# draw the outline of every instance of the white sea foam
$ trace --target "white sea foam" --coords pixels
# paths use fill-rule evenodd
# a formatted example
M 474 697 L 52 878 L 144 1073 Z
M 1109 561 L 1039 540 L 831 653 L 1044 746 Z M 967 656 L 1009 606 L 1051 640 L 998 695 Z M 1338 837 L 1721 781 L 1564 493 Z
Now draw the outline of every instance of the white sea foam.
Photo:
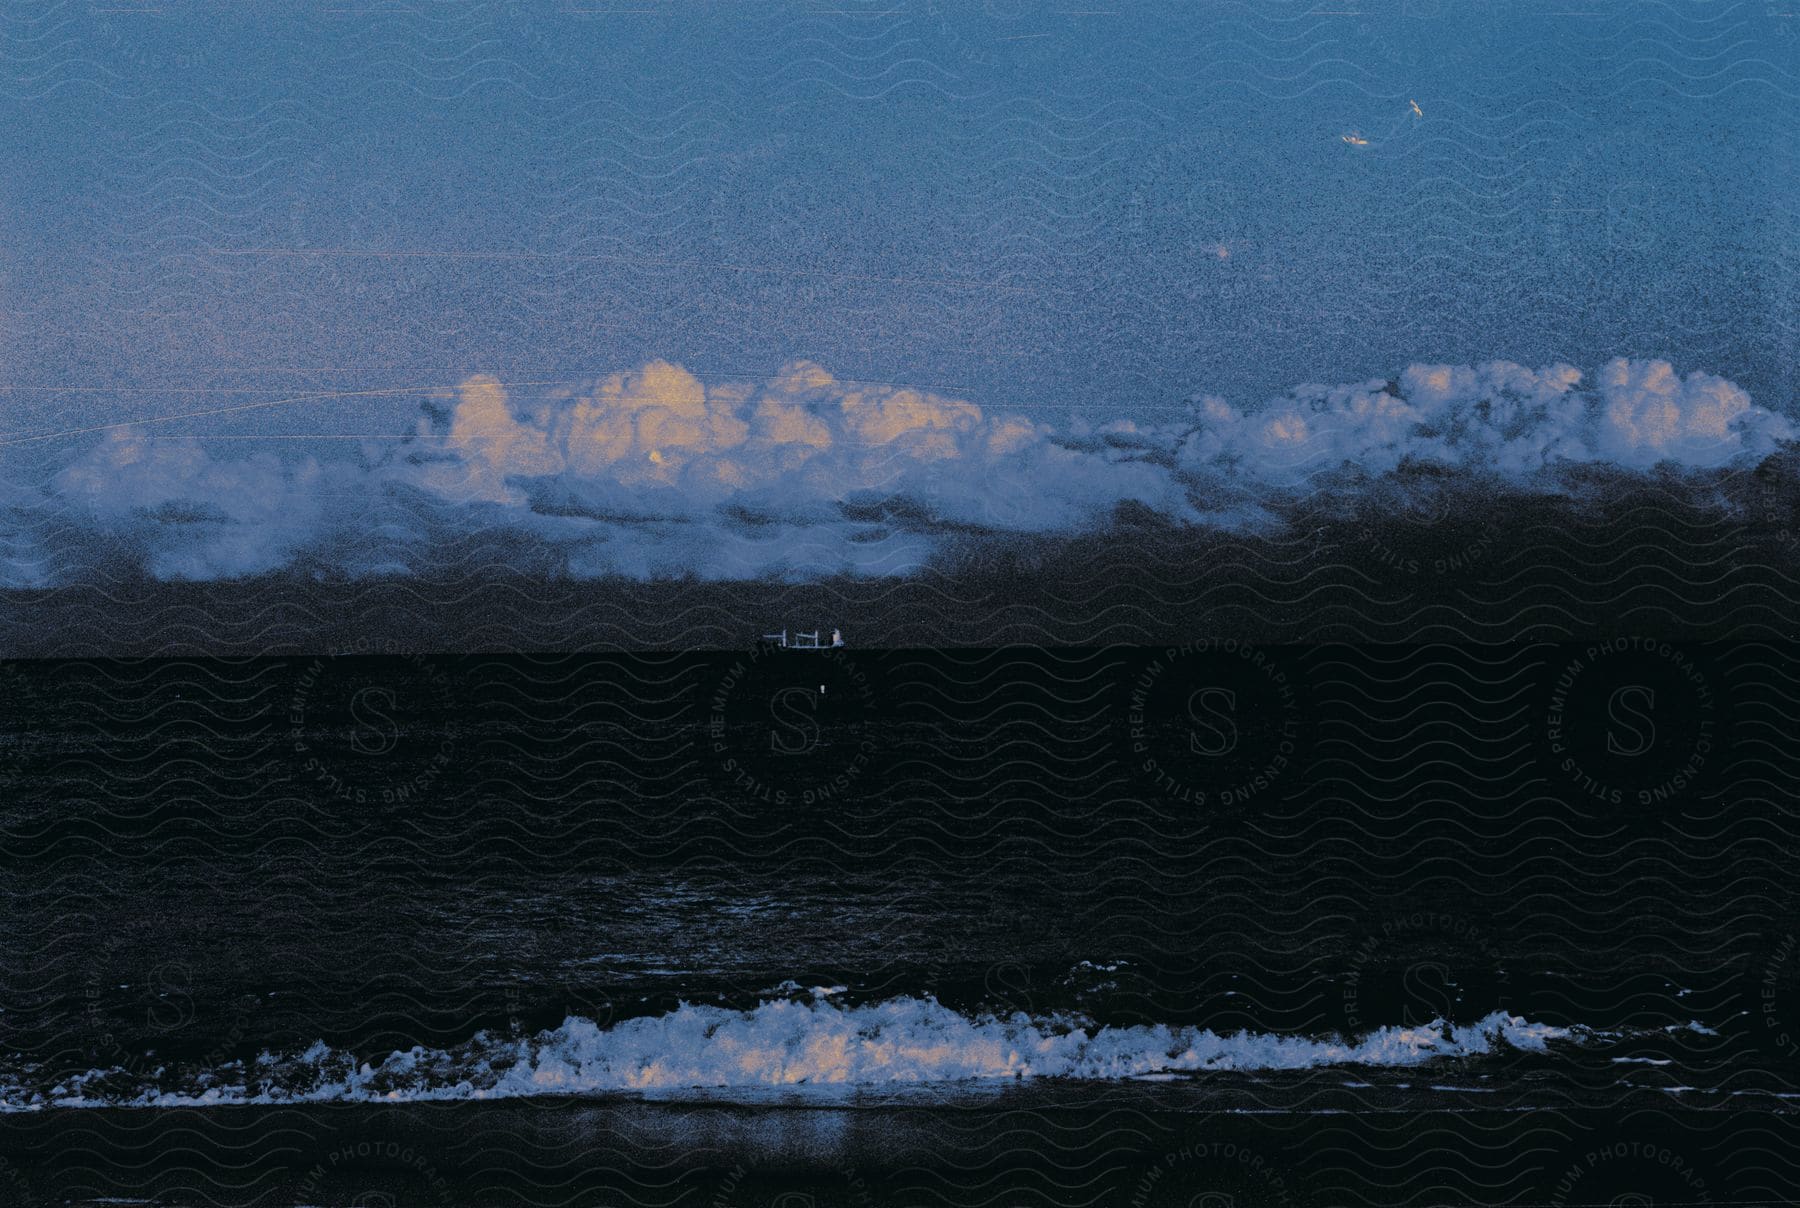
M 630 1019 L 604 1028 L 575 1016 L 536 1036 L 514 1039 L 481 1035 L 451 1051 L 417 1047 L 368 1061 L 319 1043 L 295 1056 L 268 1055 L 194 1075 L 181 1086 L 121 1086 L 121 1070 L 95 1070 L 43 1092 L 6 1089 L 0 1110 L 25 1111 L 61 1106 L 149 1106 L 450 1100 L 739 1088 L 878 1087 L 915 1084 L 1053 1079 L 1118 1080 L 1230 1070 L 1294 1070 L 1333 1065 L 1408 1066 L 1510 1050 L 1543 1051 L 1549 1042 L 1582 1036 L 1497 1011 L 1474 1023 L 1382 1028 L 1356 1039 L 1326 1038 L 1160 1026 L 1098 1027 L 1076 1017 L 967 1016 L 929 999 L 903 998 L 849 1007 L 821 995 L 811 1001 L 771 1000 L 745 1011 L 687 1004 L 665 1015 Z

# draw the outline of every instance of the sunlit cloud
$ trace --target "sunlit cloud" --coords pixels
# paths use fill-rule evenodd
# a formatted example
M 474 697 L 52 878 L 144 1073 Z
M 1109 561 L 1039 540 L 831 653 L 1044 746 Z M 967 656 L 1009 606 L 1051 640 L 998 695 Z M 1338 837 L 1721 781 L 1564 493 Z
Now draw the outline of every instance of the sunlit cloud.
M 911 575 L 971 543 L 1103 533 L 1126 510 L 1183 529 L 1236 530 L 1277 528 L 1294 509 L 1429 468 L 1440 483 L 1557 495 L 1574 468 L 1697 474 L 1764 458 L 1795 438 L 1792 425 L 1728 380 L 1699 371 L 1682 376 L 1666 361 L 1615 359 L 1590 376 L 1572 366 L 1412 364 L 1392 379 L 1299 387 L 1254 407 L 1198 394 L 1172 420 L 1048 423 L 913 387 L 840 381 L 814 362 L 792 362 L 765 382 L 706 381 L 673 362 L 657 361 L 570 389 L 518 389 L 480 373 L 425 403 L 410 437 L 350 460 L 301 455 L 217 453 L 198 440 L 157 438 L 141 428 L 116 428 L 70 458 L 38 489 L 8 485 L 0 575 L 12 586 L 41 585 L 97 560 L 128 559 L 155 578 L 212 581 L 296 569 L 328 575 L 430 575 L 460 542 L 506 564 L 579 577 L 744 579 Z

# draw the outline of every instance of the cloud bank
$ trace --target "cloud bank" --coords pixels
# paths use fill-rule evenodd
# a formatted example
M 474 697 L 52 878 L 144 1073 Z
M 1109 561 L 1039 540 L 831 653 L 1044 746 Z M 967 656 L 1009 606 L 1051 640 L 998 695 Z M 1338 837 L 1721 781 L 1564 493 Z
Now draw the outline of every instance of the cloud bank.
M 47 586 L 100 562 L 126 558 L 160 579 L 216 580 L 294 569 L 353 576 L 428 575 L 458 550 L 514 567 L 580 577 L 743 579 L 910 575 L 970 542 L 1093 534 L 1128 514 L 1180 527 L 1236 531 L 1279 527 L 1292 509 L 1423 476 L 1464 489 L 1563 494 L 1576 470 L 1696 475 L 1757 462 L 1795 440 L 1794 426 L 1729 381 L 1700 371 L 1681 376 L 1667 361 L 1614 359 L 1590 376 L 1567 364 L 1535 370 L 1500 361 L 1468 366 L 1412 365 L 1392 380 L 1296 388 L 1255 408 L 1198 395 L 1171 421 L 1052 424 L 915 389 L 839 381 L 813 362 L 793 362 L 765 383 L 704 382 L 678 365 L 658 360 L 577 389 L 522 391 L 483 374 L 426 403 L 411 435 L 347 459 L 213 452 L 201 442 L 115 428 L 33 488 L 6 487 L 0 581 L 15 587 Z

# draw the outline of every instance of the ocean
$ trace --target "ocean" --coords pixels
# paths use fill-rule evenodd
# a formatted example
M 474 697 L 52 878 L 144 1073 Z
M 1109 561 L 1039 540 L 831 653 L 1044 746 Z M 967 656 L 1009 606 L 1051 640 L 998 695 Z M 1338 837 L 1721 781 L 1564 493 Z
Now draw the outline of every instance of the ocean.
M 1786 1202 L 1800 1182 L 1800 924 L 1792 862 L 1800 647 L 1615 639 L 1499 645 L 1266 645 L 1220 640 L 1165 647 L 709 651 L 616 655 L 418 655 L 377 643 L 318 657 L 1 663 L 0 1203 L 201 1205 L 610 1204 L 1566 1204 Z

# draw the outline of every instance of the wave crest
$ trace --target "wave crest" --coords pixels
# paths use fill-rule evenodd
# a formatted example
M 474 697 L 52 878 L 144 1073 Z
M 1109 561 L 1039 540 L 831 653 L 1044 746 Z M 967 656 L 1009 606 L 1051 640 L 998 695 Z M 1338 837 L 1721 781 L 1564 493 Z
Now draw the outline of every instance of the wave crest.
M 1500 1011 L 1472 1023 L 1381 1028 L 1354 1040 L 1245 1032 L 1223 1035 L 1204 1029 L 1161 1025 L 1099 1026 L 1077 1016 L 967 1016 L 928 998 L 903 998 L 845 1007 L 826 999 L 765 1001 L 749 1011 L 686 1004 L 664 1015 L 630 1019 L 605 1028 L 581 1016 L 530 1037 L 500 1039 L 481 1034 L 454 1050 L 411 1048 L 372 1063 L 320 1043 L 291 1057 L 262 1056 L 194 1074 L 179 1086 L 129 1084 L 135 1079 L 118 1070 L 94 1070 L 37 1093 L 13 1086 L 0 1099 L 0 1111 L 28 1111 L 46 1108 L 461 1100 L 740 1088 L 867 1087 L 1049 1078 L 1106 1081 L 1229 1070 L 1295 1070 L 1334 1065 L 1400 1066 L 1514 1050 L 1543 1051 L 1550 1041 L 1582 1038 L 1579 1030 L 1533 1023 Z

